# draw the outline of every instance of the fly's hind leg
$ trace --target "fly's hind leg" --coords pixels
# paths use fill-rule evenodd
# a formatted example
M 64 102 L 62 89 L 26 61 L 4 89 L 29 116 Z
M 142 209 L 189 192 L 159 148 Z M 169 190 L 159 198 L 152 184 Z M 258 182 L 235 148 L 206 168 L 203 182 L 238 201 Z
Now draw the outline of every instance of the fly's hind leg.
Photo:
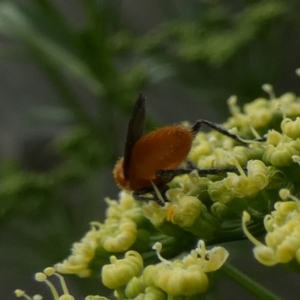
M 207 126 L 216 131 L 224 135 L 229 137 L 234 140 L 246 146 L 250 143 L 249 139 L 247 138 L 242 137 L 236 134 L 232 133 L 228 130 L 222 127 L 218 124 L 202 119 L 201 119 L 197 121 L 196 122 L 191 128 L 192 134 L 195 135 L 197 134 L 203 124 L 207 125 Z M 259 142 L 263 142 L 266 141 L 266 137 L 262 137 L 262 138 L 253 139 L 253 141 Z

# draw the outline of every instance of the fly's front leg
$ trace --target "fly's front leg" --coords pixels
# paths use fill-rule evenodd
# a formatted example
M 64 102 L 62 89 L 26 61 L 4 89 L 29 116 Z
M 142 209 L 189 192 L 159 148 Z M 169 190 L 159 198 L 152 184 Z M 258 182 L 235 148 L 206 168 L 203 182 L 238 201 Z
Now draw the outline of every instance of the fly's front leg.
M 163 206 L 164 206 L 166 201 L 168 201 L 165 194 L 168 189 L 169 188 L 165 185 L 164 185 L 157 187 L 155 185 L 155 188 L 152 186 L 147 187 L 133 192 L 133 198 L 138 201 L 144 202 L 155 201 L 158 205 Z M 152 196 L 147 196 L 147 194 Z

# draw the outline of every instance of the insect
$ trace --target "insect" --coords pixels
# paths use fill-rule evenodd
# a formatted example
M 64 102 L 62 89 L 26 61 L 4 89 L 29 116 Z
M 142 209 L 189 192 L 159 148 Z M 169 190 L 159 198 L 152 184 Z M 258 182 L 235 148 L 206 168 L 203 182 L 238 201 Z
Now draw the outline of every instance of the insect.
M 133 191 L 133 197 L 138 200 L 150 201 L 142 196 L 147 193 L 152 193 L 154 201 L 163 206 L 164 202 L 159 197 L 155 197 L 156 188 L 160 191 L 163 196 L 168 187 L 167 184 L 176 176 L 189 173 L 194 169 L 182 169 L 178 168 L 186 159 L 192 145 L 193 140 L 200 127 L 204 124 L 241 143 L 246 144 L 239 137 L 233 134 L 216 124 L 205 120 L 199 120 L 190 128 L 184 127 L 180 125 L 172 125 L 160 128 L 149 133 L 143 136 L 143 132 L 146 114 L 145 105 L 145 98 L 141 93 L 134 106 L 132 114 L 129 121 L 125 146 L 124 156 L 118 160 L 114 168 L 113 173 L 116 183 L 121 187 L 128 190 Z M 221 172 L 236 171 L 236 168 L 227 168 L 223 169 L 198 169 L 199 175 L 215 174 Z

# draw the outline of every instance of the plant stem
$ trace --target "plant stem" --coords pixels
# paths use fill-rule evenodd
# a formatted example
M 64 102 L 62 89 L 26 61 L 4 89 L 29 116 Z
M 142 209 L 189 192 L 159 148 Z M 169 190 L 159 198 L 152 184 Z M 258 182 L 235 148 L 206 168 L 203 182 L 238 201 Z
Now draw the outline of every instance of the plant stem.
M 280 298 L 265 288 L 256 281 L 255 281 L 251 278 L 238 270 L 231 265 L 227 263 L 225 263 L 220 270 L 227 277 L 251 293 L 259 299 L 264 300 L 280 300 Z

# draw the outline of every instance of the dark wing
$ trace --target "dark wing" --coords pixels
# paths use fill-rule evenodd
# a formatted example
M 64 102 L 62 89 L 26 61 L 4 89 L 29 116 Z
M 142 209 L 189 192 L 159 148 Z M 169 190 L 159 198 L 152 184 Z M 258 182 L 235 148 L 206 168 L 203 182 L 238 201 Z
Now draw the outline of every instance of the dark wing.
M 144 98 L 141 92 L 133 108 L 133 111 L 130 119 L 128 125 L 127 135 L 125 143 L 124 159 L 123 164 L 123 170 L 124 178 L 128 180 L 129 168 L 129 167 L 131 156 L 132 149 L 138 140 L 142 137 L 143 133 L 144 126 L 146 113 L 145 106 L 145 102 L 146 98 Z

